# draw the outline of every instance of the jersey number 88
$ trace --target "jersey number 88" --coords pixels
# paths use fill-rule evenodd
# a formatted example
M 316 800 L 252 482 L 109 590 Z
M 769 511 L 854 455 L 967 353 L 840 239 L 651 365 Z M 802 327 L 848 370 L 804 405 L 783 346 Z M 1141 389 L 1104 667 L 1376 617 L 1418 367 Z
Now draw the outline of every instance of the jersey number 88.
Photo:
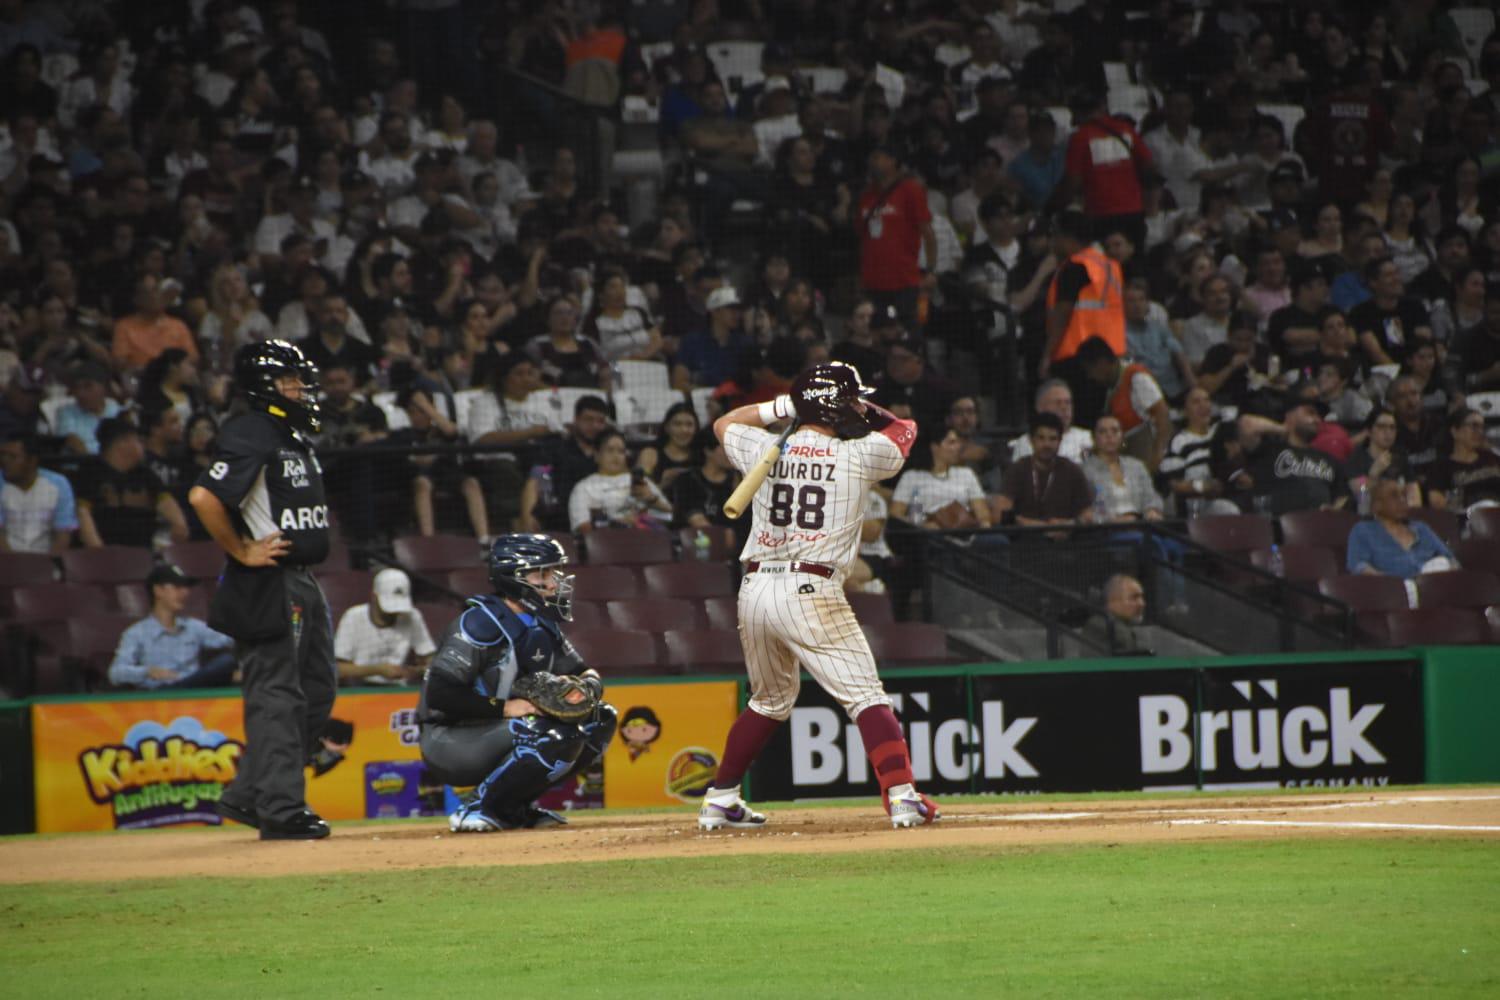
M 790 484 L 776 483 L 771 491 L 769 521 L 774 526 L 783 527 L 790 526 L 795 518 L 796 527 L 806 530 L 817 530 L 823 528 L 826 491 L 822 486 L 805 485 L 796 491 Z M 794 515 L 794 497 L 796 510 Z

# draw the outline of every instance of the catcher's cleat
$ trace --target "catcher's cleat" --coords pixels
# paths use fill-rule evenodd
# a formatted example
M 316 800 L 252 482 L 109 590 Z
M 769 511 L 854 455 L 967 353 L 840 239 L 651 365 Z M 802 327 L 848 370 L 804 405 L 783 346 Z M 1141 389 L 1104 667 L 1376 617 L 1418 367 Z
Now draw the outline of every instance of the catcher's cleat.
M 740 829 L 757 828 L 765 825 L 767 816 L 754 811 L 740 798 L 736 789 L 732 791 L 733 799 L 717 802 L 706 796 L 698 817 L 698 825 L 701 830 L 712 831 L 727 827 Z
M 480 833 L 499 832 L 507 829 L 505 824 L 475 807 L 465 807 L 449 816 L 450 831 L 454 833 Z
M 932 799 L 908 786 L 909 790 L 890 797 L 887 802 L 887 809 L 893 828 L 908 828 L 932 823 L 941 818 L 938 806 Z
M 526 808 L 525 817 L 521 825 L 525 829 L 544 829 L 559 826 L 568 825 L 568 821 L 563 815 L 556 811 L 540 807 L 533 804 Z

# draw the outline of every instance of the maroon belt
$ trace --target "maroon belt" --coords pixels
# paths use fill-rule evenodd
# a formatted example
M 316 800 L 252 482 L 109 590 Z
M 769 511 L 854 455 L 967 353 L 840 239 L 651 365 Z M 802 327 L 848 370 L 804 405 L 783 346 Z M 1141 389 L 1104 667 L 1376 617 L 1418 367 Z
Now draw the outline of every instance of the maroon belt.
M 808 562 L 792 562 L 787 565 L 789 573 L 806 573 L 828 579 L 834 578 L 835 569 L 826 565 Z M 758 572 L 762 564 L 757 561 L 749 561 L 746 566 L 746 574 Z

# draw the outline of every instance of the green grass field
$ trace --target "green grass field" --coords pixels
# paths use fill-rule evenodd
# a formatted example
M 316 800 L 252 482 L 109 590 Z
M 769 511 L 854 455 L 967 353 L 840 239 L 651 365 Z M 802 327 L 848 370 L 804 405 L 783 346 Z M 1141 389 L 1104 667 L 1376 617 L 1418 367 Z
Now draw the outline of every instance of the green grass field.
M 300 877 L 0 886 L 0 994 L 16 997 L 195 997 L 560 996 L 637 997 L 764 996 L 1351 997 L 1500 996 L 1500 851 L 1494 841 L 1393 839 L 1279 841 L 709 858 L 513 868 L 499 867 Z

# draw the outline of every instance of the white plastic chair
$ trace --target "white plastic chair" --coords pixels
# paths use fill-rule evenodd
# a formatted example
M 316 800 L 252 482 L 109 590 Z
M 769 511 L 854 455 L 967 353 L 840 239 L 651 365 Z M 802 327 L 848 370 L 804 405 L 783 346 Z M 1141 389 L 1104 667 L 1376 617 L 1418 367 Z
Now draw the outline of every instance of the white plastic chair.
M 837 67 L 804 67 L 797 71 L 807 83 L 814 94 L 829 94 L 841 92 L 847 81 L 847 73 L 844 69 Z
M 453 419 L 460 429 L 466 428 L 472 403 L 477 398 L 485 394 L 488 390 L 480 388 L 472 388 L 459 391 L 453 394 L 454 408 L 454 414 Z
M 1282 125 L 1287 145 L 1290 148 L 1297 127 L 1306 115 L 1306 110 L 1302 105 L 1284 104 L 1262 104 L 1257 106 L 1257 110 L 1260 114 L 1277 119 Z
M 1496 16 L 1494 10 L 1484 7 L 1464 7 L 1451 9 L 1447 14 L 1455 26 L 1471 63 L 1477 68 L 1481 57 L 1484 42 L 1496 27 Z
M 616 389 L 613 395 L 617 423 L 633 440 L 653 439 L 669 408 L 686 400 L 684 394 L 668 387 L 656 388 Z
M 665 362 L 646 360 L 622 360 L 615 363 L 613 367 L 619 388 L 627 390 L 646 390 L 663 389 L 670 390 L 670 370 Z
M 392 431 L 405 429 L 411 426 L 409 414 L 396 403 L 397 392 L 390 390 L 374 393 L 371 397 L 371 402 L 381 409 L 386 418 L 388 429 Z
M 750 76 L 761 78 L 761 61 L 764 43 L 757 41 L 725 41 L 712 43 L 706 47 L 706 54 L 720 79 L 728 86 L 732 77 L 747 81 Z

